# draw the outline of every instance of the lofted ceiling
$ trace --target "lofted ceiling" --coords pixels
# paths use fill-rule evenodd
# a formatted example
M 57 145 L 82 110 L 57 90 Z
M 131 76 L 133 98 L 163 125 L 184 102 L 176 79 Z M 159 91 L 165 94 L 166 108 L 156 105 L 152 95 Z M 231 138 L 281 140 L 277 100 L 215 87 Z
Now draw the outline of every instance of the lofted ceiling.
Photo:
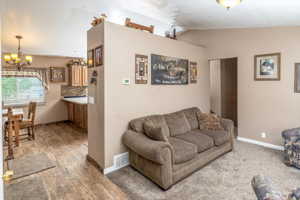
M 2 43 L 4 51 L 12 51 L 16 49 L 17 42 L 14 36 L 18 34 L 22 35 L 24 38 L 22 45 L 24 52 L 32 54 L 71 56 L 85 56 L 86 48 L 86 31 L 91 27 L 90 24 L 93 16 L 98 16 L 102 13 L 106 13 L 109 21 L 120 24 L 124 24 L 125 18 L 130 17 L 135 22 L 147 25 L 155 24 L 155 33 L 162 35 L 170 28 L 171 24 L 176 24 L 179 30 L 198 29 L 243 28 L 258 27 L 283 26 L 300 26 L 300 0 L 245 0 L 239 5 L 228 11 L 224 8 L 217 4 L 215 0 L 188 0 L 184 1 L 180 0 L 1 0 L 1 7 L 6 9 L 3 13 L 2 28 Z

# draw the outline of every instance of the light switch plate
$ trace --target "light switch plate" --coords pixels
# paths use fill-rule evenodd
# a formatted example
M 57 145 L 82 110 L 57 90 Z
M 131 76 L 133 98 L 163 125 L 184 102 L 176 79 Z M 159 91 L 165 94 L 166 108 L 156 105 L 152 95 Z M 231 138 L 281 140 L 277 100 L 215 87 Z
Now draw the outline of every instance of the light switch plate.
M 90 104 L 94 104 L 95 103 L 94 98 L 95 97 L 89 96 L 88 99 L 88 103 Z
M 125 77 L 122 81 L 122 85 L 130 85 L 130 79 L 126 78 Z

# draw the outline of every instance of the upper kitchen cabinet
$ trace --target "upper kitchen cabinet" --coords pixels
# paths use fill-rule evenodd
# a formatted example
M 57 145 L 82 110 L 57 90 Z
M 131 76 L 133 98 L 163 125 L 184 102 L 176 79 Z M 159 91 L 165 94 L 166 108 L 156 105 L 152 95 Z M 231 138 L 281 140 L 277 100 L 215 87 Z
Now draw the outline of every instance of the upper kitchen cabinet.
M 69 85 L 72 86 L 88 86 L 88 77 L 87 68 L 86 66 L 76 65 L 70 65 L 69 68 Z

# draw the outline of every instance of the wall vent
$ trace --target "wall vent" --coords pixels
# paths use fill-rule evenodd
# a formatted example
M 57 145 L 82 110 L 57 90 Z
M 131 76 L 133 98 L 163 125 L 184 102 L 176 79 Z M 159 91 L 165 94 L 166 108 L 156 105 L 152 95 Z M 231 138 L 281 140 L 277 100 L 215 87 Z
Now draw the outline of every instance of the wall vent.
M 118 169 L 126 166 L 129 165 L 129 154 L 130 153 L 127 152 L 114 156 L 114 167 Z

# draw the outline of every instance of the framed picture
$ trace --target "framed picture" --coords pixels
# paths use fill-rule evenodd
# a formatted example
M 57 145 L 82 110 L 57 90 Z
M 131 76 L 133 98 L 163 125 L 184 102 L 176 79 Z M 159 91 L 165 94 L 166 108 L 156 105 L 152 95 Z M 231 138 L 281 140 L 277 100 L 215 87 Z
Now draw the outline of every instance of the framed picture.
M 65 82 L 65 68 L 63 67 L 50 67 L 50 81 L 53 82 L 58 83 Z
M 135 83 L 138 84 L 147 84 L 148 80 L 148 56 L 144 55 L 135 54 Z
M 95 49 L 95 65 L 96 67 L 99 66 L 103 65 L 103 45 L 100 46 L 96 48 Z
M 300 63 L 295 63 L 295 75 L 294 86 L 295 84 L 294 88 L 295 86 L 294 91 L 296 93 L 300 93 Z
M 280 76 L 281 58 L 281 54 L 279 53 L 274 53 L 272 54 L 256 55 L 254 58 L 255 65 L 254 74 L 254 80 L 259 81 L 269 81 L 280 80 Z
M 94 67 L 94 50 L 92 49 L 90 50 L 88 50 L 87 55 L 87 66 L 90 68 Z
M 151 54 L 151 84 L 156 85 L 183 85 L 188 84 L 189 68 L 189 61 L 186 59 L 175 58 L 171 57 L 153 54 Z
M 190 83 L 197 83 L 197 63 L 195 62 L 190 62 Z

